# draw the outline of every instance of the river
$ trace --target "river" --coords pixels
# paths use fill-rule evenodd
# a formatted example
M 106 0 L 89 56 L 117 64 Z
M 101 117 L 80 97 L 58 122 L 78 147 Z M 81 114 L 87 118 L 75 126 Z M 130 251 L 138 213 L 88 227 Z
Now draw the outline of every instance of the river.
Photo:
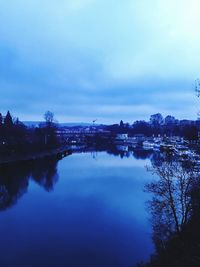
M 33 166 L 29 164 L 16 165 L 3 168 L 0 175 L 0 252 L 0 266 L 5 267 L 107 267 L 133 267 L 139 262 L 148 260 L 154 249 L 151 237 L 151 227 L 146 205 L 150 195 L 144 192 L 144 186 L 154 178 L 144 167 L 150 164 L 149 158 L 144 159 L 136 158 L 132 152 L 125 157 L 105 152 L 75 153 L 59 161 L 41 162 Z

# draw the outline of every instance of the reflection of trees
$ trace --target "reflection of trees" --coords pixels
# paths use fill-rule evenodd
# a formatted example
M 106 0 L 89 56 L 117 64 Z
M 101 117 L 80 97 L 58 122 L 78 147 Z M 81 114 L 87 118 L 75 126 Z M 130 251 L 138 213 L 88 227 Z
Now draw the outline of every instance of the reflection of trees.
M 133 156 L 137 159 L 147 159 L 151 157 L 153 153 L 151 150 L 137 149 L 136 148 L 133 152 Z
M 171 161 L 165 161 L 160 165 L 153 165 L 149 169 L 152 173 L 157 175 L 159 177 L 155 181 L 146 185 L 146 190 L 152 194 L 152 199 L 148 204 L 151 215 L 151 218 L 153 230 L 153 239 L 156 249 L 156 253 L 149 264 L 143 266 L 200 266 L 200 231 L 199 227 L 200 223 L 200 178 L 199 173 L 195 172 L 191 165 L 188 167 L 179 162 Z
M 127 158 L 131 156 L 132 152 L 127 146 L 119 145 L 111 145 L 107 147 L 106 151 L 107 153 L 112 155 L 119 156 L 122 158 L 127 157 Z
M 111 154 L 116 156 L 120 156 L 122 158 L 127 157 L 125 158 L 130 158 L 128 157 L 132 156 L 137 159 L 145 159 L 150 158 L 153 154 L 153 152 L 149 150 L 139 149 L 132 148 L 131 146 L 119 145 L 109 145 L 111 146 L 107 146 L 107 150 L 106 150 L 108 154 Z
M 150 159 L 153 165 L 158 165 L 158 166 L 162 165 L 163 161 L 168 161 L 166 162 L 172 161 L 173 157 L 173 155 L 169 153 L 165 152 L 161 153 L 156 151 L 150 150 L 146 150 L 140 147 L 133 147 L 123 144 L 119 145 L 110 145 L 106 147 L 106 151 L 107 153 L 112 155 L 119 156 L 122 158 L 127 157 L 127 158 L 132 156 L 136 159 L 140 159 L 144 160 L 146 159 Z
M 37 165 L 34 165 L 32 169 L 32 178 L 39 184 L 43 187 L 45 188 L 45 190 L 49 191 L 53 190 L 54 186 L 58 179 L 57 168 L 57 160 L 53 160 L 44 160 L 38 161 Z
M 152 164 L 155 168 L 156 166 L 158 167 L 162 165 L 164 161 L 167 162 L 172 162 L 173 159 L 172 156 L 173 158 L 172 154 L 168 153 L 153 152 L 150 158 Z
M 0 172 L 0 210 L 4 209 L 16 203 L 17 199 L 21 197 L 27 190 L 28 186 L 28 177 L 30 174 L 28 166 L 25 163 L 25 166 L 16 164 L 11 164 L 13 165 L 5 166 L 1 167 Z
M 1 166 L 0 171 L 0 210 L 3 210 L 11 206 L 13 206 L 22 195 L 27 192 L 28 185 L 29 183 L 29 179 L 32 177 L 34 180 L 48 191 L 52 190 L 54 186 L 58 179 L 57 170 L 57 160 L 51 159 L 53 160 L 41 160 L 39 161 L 22 163 L 5 165 L 6 166 Z

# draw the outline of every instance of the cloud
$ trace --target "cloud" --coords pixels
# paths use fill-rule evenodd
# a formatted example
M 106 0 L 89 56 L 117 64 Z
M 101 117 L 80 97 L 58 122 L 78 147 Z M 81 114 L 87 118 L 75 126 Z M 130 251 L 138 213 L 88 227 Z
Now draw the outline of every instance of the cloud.
M 131 0 L 118 1 L 94 0 L 54 0 L 6 1 L 0 0 L 0 88 L 1 94 L 0 105 L 2 110 L 10 109 L 22 118 L 39 118 L 46 109 L 52 109 L 60 120 L 66 119 L 85 120 L 94 117 L 98 117 L 105 121 L 114 121 L 123 117 L 127 120 L 134 118 L 147 118 L 153 112 L 173 113 L 178 116 L 185 116 L 195 118 L 199 106 L 193 99 L 194 93 L 193 82 L 199 76 L 200 62 L 199 46 L 200 42 L 199 30 L 200 18 L 198 12 L 200 5 L 198 0 L 171 0 L 167 1 Z M 184 112 L 186 105 L 189 113 Z

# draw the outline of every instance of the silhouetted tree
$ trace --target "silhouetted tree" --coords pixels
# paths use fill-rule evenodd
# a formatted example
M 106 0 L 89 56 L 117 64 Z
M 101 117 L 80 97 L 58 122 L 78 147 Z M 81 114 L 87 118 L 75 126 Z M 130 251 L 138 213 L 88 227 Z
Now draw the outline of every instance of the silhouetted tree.
M 190 141 L 194 140 L 198 140 L 198 128 L 195 126 L 190 125 L 192 126 L 187 126 L 183 127 L 182 132 L 183 130 L 183 135 L 186 139 Z
M 41 131 L 44 135 L 44 141 L 45 145 L 49 147 L 53 147 L 53 146 L 57 145 L 58 141 L 57 137 L 56 136 L 56 129 L 57 129 L 56 125 L 54 121 L 54 115 L 51 111 L 47 111 L 44 115 L 45 121 L 45 127 L 42 127 Z
M 9 111 L 8 111 L 5 117 L 4 122 L 5 127 L 10 128 L 13 126 L 13 120 L 11 115 Z
M 120 128 L 124 128 L 124 124 L 122 120 L 120 122 Z
M 155 166 L 154 164 L 153 168 L 148 169 L 159 177 L 159 181 L 152 182 L 146 186 L 147 191 L 154 193 L 154 200 L 150 203 L 153 207 L 154 215 L 163 216 L 161 217 L 171 221 L 170 223 L 174 225 L 172 231 L 179 233 L 183 227 L 188 221 L 190 215 L 191 207 L 191 200 L 190 191 L 192 187 L 192 182 L 197 178 L 197 173 L 191 168 L 186 168 L 180 163 L 175 161 L 169 162 L 164 161 L 161 166 Z
M 153 125 L 159 125 L 163 123 L 163 116 L 159 113 L 151 115 L 150 119 L 150 123 Z
M 164 122 L 164 123 L 169 125 L 170 124 L 171 125 L 175 123 L 176 121 L 175 117 L 170 115 L 169 115 L 165 117 Z
M 3 123 L 3 117 L 1 113 L 0 114 L 0 127 Z
M 144 121 L 136 121 L 133 125 L 132 130 L 131 128 L 131 133 L 134 134 L 144 134 L 146 136 L 151 136 L 152 134 L 152 129 L 149 123 L 148 123 Z
M 54 116 L 53 112 L 49 111 L 47 111 L 46 113 L 45 111 L 44 117 L 47 125 L 49 126 L 53 124 L 54 122 Z
M 175 161 L 168 162 L 164 161 L 161 165 L 153 165 L 148 169 L 158 177 L 154 182 L 150 183 L 146 186 L 147 192 L 153 193 L 152 200 L 148 202 L 149 210 L 152 216 L 151 220 L 153 229 L 153 239 L 156 249 L 156 253 L 151 258 L 150 262 L 146 264 L 140 264 L 137 266 L 160 267 L 187 267 L 200 266 L 199 250 L 200 244 L 200 233 L 199 229 L 200 217 L 200 175 L 196 170 L 191 162 L 189 164 L 185 164 Z

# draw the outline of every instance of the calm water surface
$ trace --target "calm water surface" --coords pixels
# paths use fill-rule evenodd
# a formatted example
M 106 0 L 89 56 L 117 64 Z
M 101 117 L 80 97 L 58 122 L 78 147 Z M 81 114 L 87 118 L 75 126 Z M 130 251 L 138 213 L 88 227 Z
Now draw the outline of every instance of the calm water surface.
M 144 167 L 150 161 L 136 159 L 132 156 L 128 158 L 122 158 L 102 152 L 98 153 L 90 153 L 74 154 L 58 162 L 57 166 L 53 162 L 49 167 L 40 166 L 39 170 L 35 167 L 30 171 L 26 165 L 17 169 L 4 170 L 1 174 L 1 189 L 0 234 L 0 267 L 14 266 L 27 267 L 112 267 L 127 267 L 134 266 L 138 262 L 147 260 L 153 251 L 153 245 L 151 239 L 151 229 L 145 204 L 150 196 L 143 191 L 145 184 L 153 179 L 151 174 L 146 171 Z

